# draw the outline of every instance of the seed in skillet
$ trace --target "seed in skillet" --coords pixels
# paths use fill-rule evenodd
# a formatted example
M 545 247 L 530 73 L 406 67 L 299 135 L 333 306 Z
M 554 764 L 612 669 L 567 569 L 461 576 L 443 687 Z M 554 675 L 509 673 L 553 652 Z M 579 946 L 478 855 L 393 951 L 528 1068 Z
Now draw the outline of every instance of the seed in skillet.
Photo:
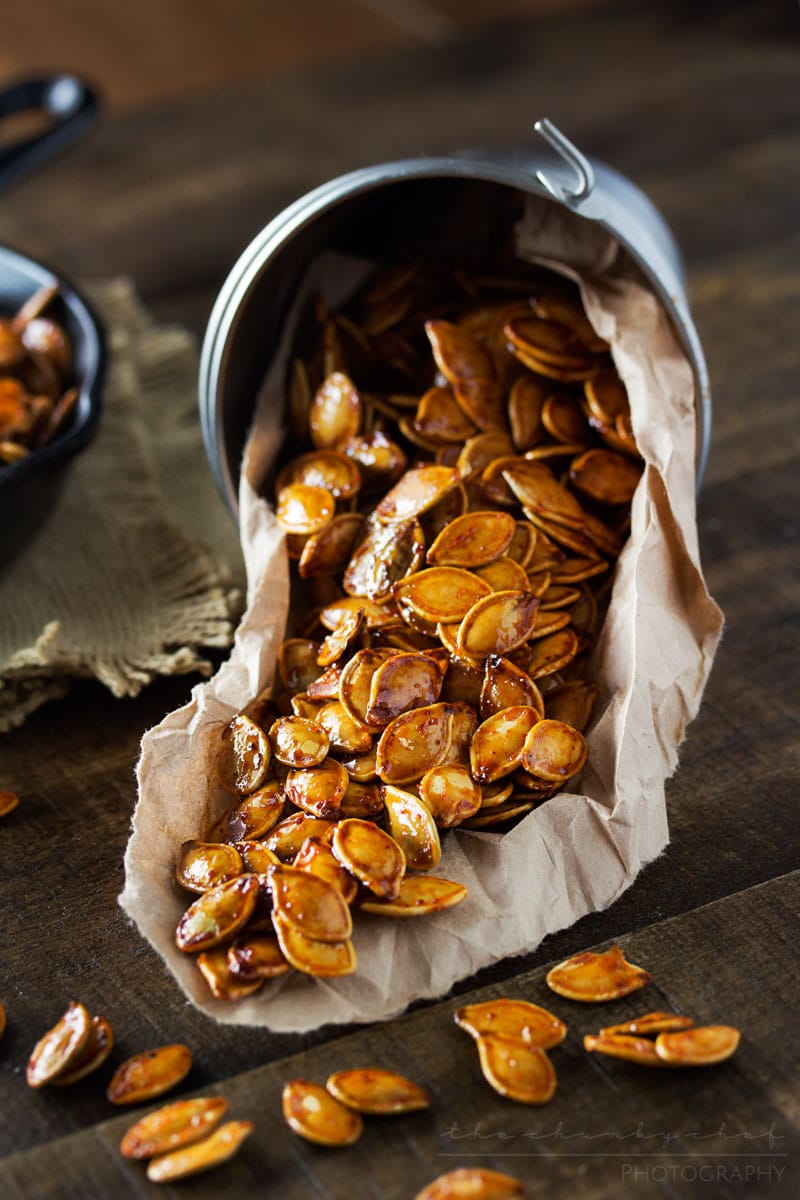
M 153 1158 L 147 1166 L 147 1178 L 153 1182 L 169 1182 L 185 1178 L 217 1166 L 231 1158 L 254 1127 L 251 1121 L 233 1121 L 220 1126 L 209 1136 L 184 1148 Z
M 178 924 L 175 935 L 176 946 L 187 954 L 207 950 L 232 937 L 244 926 L 255 908 L 259 887 L 257 875 L 242 875 L 227 883 L 216 886 L 201 895 L 186 911 Z
M 430 1093 L 424 1088 L 403 1076 L 390 1071 L 377 1068 L 342 1070 L 331 1075 L 326 1082 L 326 1089 L 333 1097 L 350 1109 L 364 1114 L 379 1115 L 399 1114 L 429 1108 L 431 1103 Z
M 388 899 L 396 899 L 406 867 L 405 857 L 402 850 L 395 840 L 378 827 L 374 822 L 351 818 L 337 823 L 332 832 L 331 847 L 335 856 L 349 872 L 377 896 Z
M 113 1030 L 107 1019 L 101 1016 L 93 1016 L 91 1021 L 88 1039 L 79 1057 L 70 1064 L 69 1068 L 60 1072 L 51 1082 L 56 1086 L 64 1086 L 74 1084 L 95 1071 L 108 1059 L 114 1044 Z
M 425 915 L 455 906 L 467 898 L 467 890 L 464 885 L 441 877 L 408 875 L 401 880 L 397 896 L 392 899 L 369 898 L 361 900 L 359 906 L 362 911 L 384 916 L 399 917 L 413 917 Z
M 124 1135 L 120 1144 L 120 1151 L 125 1158 L 144 1160 L 176 1150 L 206 1137 L 218 1124 L 228 1107 L 227 1101 L 221 1097 L 203 1097 L 171 1103 L 146 1115 L 134 1124 Z
M 72 1002 L 60 1020 L 35 1046 L 27 1066 L 26 1077 L 29 1087 L 37 1088 L 50 1083 L 61 1073 L 71 1070 L 78 1062 L 89 1039 L 91 1030 L 91 1017 L 84 1005 L 78 1002 Z
M 220 752 L 217 763 L 218 778 L 221 785 L 227 792 L 244 796 L 256 791 L 266 781 L 270 760 L 270 746 L 267 736 L 261 728 L 244 715 L 238 715 L 222 730 Z
M 192 1054 L 188 1047 L 182 1044 L 170 1044 L 134 1055 L 118 1067 L 107 1087 L 106 1094 L 109 1101 L 116 1105 L 135 1104 L 158 1097 L 176 1086 L 185 1078 L 192 1066 Z
M 461 1168 L 439 1177 L 420 1191 L 414 1200 L 517 1200 L 525 1195 L 525 1188 L 521 1181 L 508 1175 L 481 1168 Z
M 725 1060 L 732 1056 L 736 1050 L 740 1039 L 740 1033 L 736 1028 L 725 1025 L 697 1027 L 674 1033 L 660 1033 L 655 1040 L 655 1050 L 661 1061 L 670 1066 L 700 1066 L 716 1064 Z
M 500 1094 L 519 1103 L 543 1105 L 551 1099 L 555 1091 L 557 1082 L 555 1072 L 545 1051 L 539 1047 L 517 1038 L 510 1038 L 491 1033 L 476 1038 L 482 1072 L 488 1083 Z
M 645 1037 L 617 1033 L 611 1034 L 602 1033 L 595 1035 L 585 1035 L 584 1040 L 584 1047 L 587 1052 L 593 1052 L 634 1062 L 640 1065 L 661 1068 L 666 1065 L 657 1053 L 653 1042 Z
M 556 993 L 569 999 L 585 1002 L 601 1002 L 615 999 L 629 994 L 652 982 L 652 975 L 646 970 L 628 962 L 619 946 L 612 946 L 606 951 L 598 953 L 587 951 L 575 955 L 552 968 L 546 976 L 547 985 Z
M 19 796 L 12 791 L 4 789 L 0 789 L 0 817 L 6 816 L 18 806 L 19 802 Z
M 283 1115 L 288 1125 L 295 1133 L 309 1141 L 326 1146 L 349 1146 L 359 1139 L 363 1129 L 363 1121 L 359 1114 L 346 1107 L 319 1085 L 300 1079 L 295 1079 L 285 1084 L 282 1096 Z
M 455 1014 L 455 1022 L 476 1039 L 491 1033 L 524 1041 L 542 1049 L 548 1049 L 561 1043 L 566 1036 L 567 1026 L 546 1009 L 525 1001 L 503 998 L 466 1006 L 457 1010 Z
M 678 1032 L 691 1028 L 694 1024 L 693 1018 L 673 1013 L 663 1012 L 651 1012 L 623 1023 L 600 1029 L 600 1036 L 620 1034 L 636 1035 L 646 1037 L 654 1036 L 663 1032 Z

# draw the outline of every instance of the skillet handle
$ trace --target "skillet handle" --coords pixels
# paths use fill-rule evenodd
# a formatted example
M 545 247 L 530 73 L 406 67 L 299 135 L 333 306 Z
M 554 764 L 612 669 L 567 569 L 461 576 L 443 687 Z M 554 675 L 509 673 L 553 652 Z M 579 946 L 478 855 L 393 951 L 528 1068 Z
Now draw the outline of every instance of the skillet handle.
M 62 149 L 82 135 L 95 121 L 100 111 L 98 95 L 85 81 L 71 74 L 54 74 L 35 78 L 24 79 L 0 89 L 0 129 L 3 118 L 27 111 L 39 111 L 51 122 L 43 132 L 13 142 L 0 149 L 0 188 L 4 188 L 59 153 Z

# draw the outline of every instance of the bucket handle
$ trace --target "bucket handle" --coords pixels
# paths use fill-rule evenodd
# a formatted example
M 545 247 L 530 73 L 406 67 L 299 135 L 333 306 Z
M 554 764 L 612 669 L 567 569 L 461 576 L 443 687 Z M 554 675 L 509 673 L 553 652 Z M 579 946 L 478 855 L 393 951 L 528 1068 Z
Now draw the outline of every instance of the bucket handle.
M 577 177 L 577 185 L 570 188 L 552 179 L 543 170 L 537 170 L 536 177 L 539 182 L 558 202 L 568 206 L 576 206 L 589 197 L 595 185 L 594 171 L 589 161 L 578 149 L 548 118 L 541 118 L 535 122 L 534 131 L 546 141 L 575 173 Z

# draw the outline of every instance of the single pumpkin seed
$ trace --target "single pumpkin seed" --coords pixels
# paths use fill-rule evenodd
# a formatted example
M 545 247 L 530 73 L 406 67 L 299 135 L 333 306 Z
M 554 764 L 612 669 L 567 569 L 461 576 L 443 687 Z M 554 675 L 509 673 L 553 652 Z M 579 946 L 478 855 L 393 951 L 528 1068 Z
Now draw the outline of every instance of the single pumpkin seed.
M 546 976 L 547 985 L 558 994 L 569 999 L 585 1002 L 598 1002 L 616 999 L 629 994 L 649 984 L 653 979 L 649 972 L 627 961 L 619 946 L 612 946 L 606 951 L 598 953 L 587 951 L 573 956 L 553 967 Z

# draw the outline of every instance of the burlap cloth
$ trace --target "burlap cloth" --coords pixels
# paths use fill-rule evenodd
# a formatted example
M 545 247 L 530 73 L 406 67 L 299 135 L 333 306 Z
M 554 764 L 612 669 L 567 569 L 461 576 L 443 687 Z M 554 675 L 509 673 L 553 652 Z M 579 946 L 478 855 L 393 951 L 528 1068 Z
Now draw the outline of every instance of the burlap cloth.
M 232 639 L 232 620 L 238 608 L 242 567 L 236 532 L 217 492 L 203 451 L 197 413 L 197 350 L 193 337 L 183 329 L 158 325 L 140 304 L 129 281 L 115 280 L 84 288 L 107 327 L 109 357 L 102 420 L 96 441 L 75 460 L 53 513 L 28 547 L 0 572 L 0 732 L 18 725 L 46 700 L 64 695 L 72 679 L 96 677 L 117 697 L 134 695 L 157 676 L 212 671 L 203 648 L 228 646 Z

